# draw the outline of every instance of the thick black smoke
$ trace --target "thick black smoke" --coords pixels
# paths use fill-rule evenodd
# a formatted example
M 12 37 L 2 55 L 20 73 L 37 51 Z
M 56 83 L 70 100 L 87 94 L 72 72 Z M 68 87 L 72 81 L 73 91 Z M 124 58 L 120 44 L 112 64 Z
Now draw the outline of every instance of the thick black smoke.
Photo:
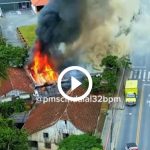
M 72 42 L 78 38 L 80 34 L 81 26 L 81 21 L 83 12 L 83 8 L 84 4 L 83 4 L 85 0 L 53 0 L 52 2 L 48 2 L 50 3 L 42 9 L 39 15 L 39 19 L 37 33 L 39 40 L 42 41 L 43 47 L 46 47 L 46 50 L 49 46 L 50 47 L 61 42 L 69 43 Z

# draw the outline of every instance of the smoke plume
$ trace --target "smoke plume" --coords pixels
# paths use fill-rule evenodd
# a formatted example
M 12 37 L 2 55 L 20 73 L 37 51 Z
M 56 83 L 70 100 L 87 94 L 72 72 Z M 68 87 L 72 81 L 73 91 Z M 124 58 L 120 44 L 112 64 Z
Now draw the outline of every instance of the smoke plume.
M 39 22 L 38 26 L 37 33 L 39 39 L 42 43 L 43 47 L 43 51 L 48 52 L 53 56 L 54 56 L 59 63 L 59 68 L 62 68 L 62 65 L 66 66 L 78 64 L 91 64 L 95 68 L 99 68 L 99 65 L 102 58 L 108 54 L 124 55 L 128 53 L 130 49 L 130 33 L 132 25 L 139 11 L 139 3 L 137 0 L 133 0 L 129 2 L 125 0 L 63 0 L 54 0 L 49 2 L 49 4 L 43 8 L 39 16 Z M 59 50 L 59 43 L 65 43 L 64 49 Z

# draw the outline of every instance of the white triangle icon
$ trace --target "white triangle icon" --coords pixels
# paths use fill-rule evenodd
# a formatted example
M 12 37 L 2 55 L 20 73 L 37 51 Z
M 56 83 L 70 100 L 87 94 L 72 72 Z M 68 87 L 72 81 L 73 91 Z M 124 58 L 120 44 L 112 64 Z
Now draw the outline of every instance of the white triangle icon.
M 71 91 L 75 90 L 75 89 L 81 85 L 82 83 L 75 78 L 73 77 L 71 77 Z

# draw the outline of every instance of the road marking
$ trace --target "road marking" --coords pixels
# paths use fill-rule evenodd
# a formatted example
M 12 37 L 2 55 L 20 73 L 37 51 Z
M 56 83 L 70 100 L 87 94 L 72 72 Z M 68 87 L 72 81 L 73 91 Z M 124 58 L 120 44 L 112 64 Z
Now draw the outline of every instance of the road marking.
M 150 100 L 147 99 L 147 103 L 149 106 L 150 108 Z
M 150 81 L 150 70 L 148 73 L 148 81 Z
M 138 80 L 139 79 L 141 79 L 142 71 L 141 69 L 139 72 Z
M 133 68 L 140 69 L 138 68 L 142 69 L 146 69 L 146 66 L 132 66 L 132 68 Z
M 142 84 L 145 86 L 150 86 L 150 84 Z
M 136 144 L 139 145 L 140 135 L 141 122 L 142 118 L 143 106 L 144 99 L 143 101 L 144 95 L 144 87 L 146 86 L 142 86 L 141 96 L 140 101 L 140 105 L 138 117 L 138 123 L 136 137 Z
M 135 70 L 134 77 L 135 80 L 137 77 L 138 70 Z
M 133 69 L 130 73 L 129 79 L 132 79 L 133 73 Z
M 144 70 L 143 77 L 143 81 L 145 81 L 146 75 L 146 70 Z

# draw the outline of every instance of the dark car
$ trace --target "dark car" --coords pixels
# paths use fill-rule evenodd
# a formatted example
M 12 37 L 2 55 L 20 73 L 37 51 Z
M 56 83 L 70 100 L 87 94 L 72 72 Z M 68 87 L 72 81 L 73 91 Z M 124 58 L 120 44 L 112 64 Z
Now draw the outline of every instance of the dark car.
M 125 150 L 139 150 L 136 144 L 137 143 L 127 143 L 125 147 Z

